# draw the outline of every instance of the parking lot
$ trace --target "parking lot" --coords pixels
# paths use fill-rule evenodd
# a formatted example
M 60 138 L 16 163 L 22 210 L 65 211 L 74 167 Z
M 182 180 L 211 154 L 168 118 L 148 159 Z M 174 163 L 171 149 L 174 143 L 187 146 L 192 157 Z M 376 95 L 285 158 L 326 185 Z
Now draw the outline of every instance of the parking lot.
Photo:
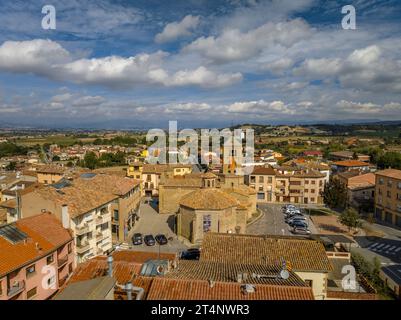
M 133 250 L 143 251 L 158 252 L 158 251 L 172 253 L 179 252 L 187 249 L 187 246 L 180 242 L 174 232 L 174 216 L 170 215 L 158 214 L 154 208 L 148 204 L 142 203 L 139 210 L 139 219 L 129 233 L 129 243 L 132 247 Z M 132 245 L 132 237 L 134 233 L 140 233 L 144 236 L 148 234 L 155 236 L 158 234 L 164 234 L 169 240 L 167 244 L 159 246 L 157 243 L 153 246 L 147 246 L 146 244 L 136 245 Z
M 282 211 L 282 205 L 270 204 L 258 204 L 258 208 L 264 213 L 263 217 L 247 227 L 247 233 L 259 235 L 263 234 L 282 235 L 293 235 L 290 230 L 290 227 L 286 224 L 284 219 L 284 215 Z M 307 223 L 312 234 L 316 234 L 317 232 L 315 227 L 309 216 L 306 215 Z

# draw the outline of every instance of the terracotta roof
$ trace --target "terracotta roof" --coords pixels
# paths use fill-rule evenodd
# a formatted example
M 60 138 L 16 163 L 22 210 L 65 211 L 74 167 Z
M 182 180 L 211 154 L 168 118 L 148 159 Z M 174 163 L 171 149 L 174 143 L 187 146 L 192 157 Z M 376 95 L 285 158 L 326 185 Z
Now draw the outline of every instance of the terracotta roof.
M 327 294 L 327 298 L 332 299 L 354 300 L 380 300 L 378 295 L 373 293 L 365 293 L 353 292 L 333 291 L 328 291 Z
M 203 240 L 201 257 L 201 261 L 210 261 L 234 263 L 270 265 L 278 265 L 283 259 L 290 262 L 294 271 L 316 271 L 325 272 L 330 271 L 332 267 L 327 257 L 323 244 L 315 240 L 291 237 L 274 236 L 270 235 L 263 236 L 232 234 L 206 233 Z
M 40 165 L 42 166 L 38 166 L 36 170 L 37 173 L 51 174 L 55 174 L 62 175 L 66 170 L 63 168 L 59 166 L 49 165 Z
M 237 283 L 215 282 L 212 286 L 209 281 L 199 280 L 174 279 L 166 278 L 154 278 L 147 295 L 147 300 L 314 300 L 312 289 L 308 287 L 280 286 L 257 284 L 253 285 L 255 290 L 253 293 L 244 293 L 243 284 Z
M 202 187 L 202 181 L 200 178 L 196 178 L 190 177 L 189 178 L 185 177 L 186 178 L 178 177 L 176 177 L 172 178 L 168 178 L 161 182 L 159 183 L 167 187 L 194 187 L 198 188 Z
M 106 193 L 110 193 L 114 195 L 122 196 L 126 194 L 134 188 L 140 185 L 140 181 L 131 178 L 118 176 L 113 174 L 100 174 L 100 173 L 90 178 L 79 177 L 73 181 L 73 185 L 77 187 L 86 189 L 91 190 L 95 190 L 100 191 Z
M 358 170 L 350 170 L 352 171 L 347 171 L 339 173 L 336 175 L 347 180 L 353 177 L 360 175 L 362 173 Z
M 134 276 L 138 275 L 143 264 L 148 260 L 158 258 L 158 252 L 148 252 L 125 250 L 120 251 L 114 251 L 112 255 L 113 257 L 113 275 L 119 284 L 124 284 L 132 280 Z M 87 280 L 106 275 L 108 270 L 107 257 L 105 256 L 97 256 L 79 265 L 78 266 L 69 282 L 74 282 Z M 173 253 L 160 253 L 160 259 L 165 260 L 176 260 L 177 255 Z
M 72 238 L 68 230 L 64 229 L 58 219 L 53 215 L 49 213 L 44 213 L 19 220 L 11 225 L 14 226 L 28 236 L 26 243 L 24 241 L 18 242 L 14 244 L 0 235 L 0 276 L 6 273 L 8 273 L 47 255 L 49 253 L 56 250 L 59 247 L 72 240 Z M 36 249 L 36 243 L 38 243 L 40 250 Z
M 236 206 L 238 205 L 238 201 L 233 197 L 224 192 L 214 188 L 207 188 L 205 189 L 200 189 L 192 192 L 182 198 L 180 202 L 180 205 L 194 209 L 216 210 L 220 210 Z
M 107 257 L 103 257 L 89 260 L 83 263 L 79 264 L 75 270 L 73 275 L 67 284 L 93 279 L 107 275 L 108 271 Z M 132 280 L 133 277 L 139 273 L 143 263 L 137 263 L 122 261 L 113 261 L 113 275 L 116 280 L 118 284 L 124 284 Z
M 344 161 L 339 161 L 332 163 L 337 166 L 350 167 L 356 167 L 371 166 L 369 163 L 360 161 L 358 160 L 342 160 Z
M 254 175 L 274 175 L 276 174 L 275 170 L 271 167 L 261 167 L 257 166 L 257 168 L 256 166 L 251 174 Z
M 303 280 L 293 272 L 290 272 L 290 277 L 287 279 L 282 279 L 279 275 L 281 270 L 280 266 L 255 265 L 257 264 L 248 265 L 237 263 L 226 263 L 207 261 L 202 261 L 180 260 L 177 268 L 173 269 L 164 276 L 168 278 L 204 280 L 209 280 L 225 282 L 237 282 L 237 275 L 240 273 L 247 273 L 247 283 L 258 284 L 287 285 L 285 286 L 306 286 Z M 261 275 L 266 277 L 258 277 L 255 275 Z
M 65 187 L 60 190 L 58 190 L 51 186 L 38 186 L 32 192 L 33 196 L 38 196 L 44 199 L 58 203 L 60 205 L 68 205 L 70 217 L 73 218 L 88 212 L 103 205 L 108 203 L 117 198 L 117 196 L 101 192 L 97 190 L 90 190 L 83 188 L 79 188 L 72 186 Z
M 352 177 L 348 179 L 348 187 L 351 188 L 356 188 L 372 186 L 372 187 L 375 186 L 375 174 L 373 173 L 366 173 L 368 174 L 364 174 Z
M 391 169 L 387 169 L 383 170 L 376 172 L 376 175 L 384 176 L 386 177 L 398 179 L 401 179 L 401 170 Z

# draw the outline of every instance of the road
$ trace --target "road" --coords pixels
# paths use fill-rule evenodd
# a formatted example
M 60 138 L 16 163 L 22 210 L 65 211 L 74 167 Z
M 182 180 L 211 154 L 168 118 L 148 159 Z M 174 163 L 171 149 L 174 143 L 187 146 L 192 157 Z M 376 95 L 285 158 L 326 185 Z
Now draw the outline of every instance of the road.
M 284 218 L 282 211 L 282 205 L 272 204 L 258 204 L 258 208 L 263 211 L 264 214 L 262 218 L 247 227 L 247 234 L 254 234 L 258 235 L 262 234 L 281 235 L 289 236 L 293 235 L 290 231 L 289 226 L 285 223 Z M 307 215 L 307 220 L 309 228 L 312 234 L 318 233 L 313 223 Z
M 155 246 L 148 246 L 144 244 L 140 245 L 132 246 L 132 250 L 156 252 L 160 249 L 160 252 L 179 252 L 187 249 L 187 246 L 180 242 L 174 232 L 174 215 L 159 214 L 153 207 L 148 204 L 141 203 L 139 210 L 139 220 L 136 222 L 134 227 L 130 230 L 129 239 L 130 244 L 132 244 L 131 238 L 134 233 L 140 233 L 144 236 L 148 234 L 155 236 L 158 234 L 164 234 L 168 239 L 171 238 L 166 245 L 159 246 L 157 243 Z

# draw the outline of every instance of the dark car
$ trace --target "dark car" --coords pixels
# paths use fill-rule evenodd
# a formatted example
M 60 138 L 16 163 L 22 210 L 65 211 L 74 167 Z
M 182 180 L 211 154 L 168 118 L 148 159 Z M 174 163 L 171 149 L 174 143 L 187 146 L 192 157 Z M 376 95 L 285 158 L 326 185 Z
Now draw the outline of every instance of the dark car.
M 180 258 L 186 260 L 199 260 L 200 256 L 200 250 L 196 248 L 191 248 L 186 251 L 182 252 Z
M 132 236 L 132 241 L 134 245 L 141 245 L 143 241 L 142 240 L 142 234 L 140 233 L 134 233 L 133 238 Z
M 159 234 L 155 236 L 155 240 L 156 240 L 158 244 L 163 245 L 167 244 L 168 241 L 165 235 L 161 234 Z
M 307 228 L 308 226 L 305 222 L 301 221 L 294 221 L 288 224 L 292 227 L 296 227 Z
M 147 246 L 154 246 L 155 244 L 155 240 L 153 236 L 151 235 L 147 235 L 144 237 L 144 241 Z
M 312 233 L 306 228 L 300 227 L 296 227 L 292 229 L 292 233 L 295 234 L 305 235 L 309 235 Z

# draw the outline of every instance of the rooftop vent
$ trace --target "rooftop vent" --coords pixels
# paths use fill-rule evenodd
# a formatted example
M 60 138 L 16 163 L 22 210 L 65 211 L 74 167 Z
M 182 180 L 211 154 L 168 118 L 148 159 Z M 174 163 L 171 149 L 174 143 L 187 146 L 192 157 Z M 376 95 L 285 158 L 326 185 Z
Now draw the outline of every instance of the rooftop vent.
M 253 285 L 249 284 L 245 284 L 241 286 L 241 292 L 244 294 L 250 294 L 255 293 L 256 289 L 257 288 Z

